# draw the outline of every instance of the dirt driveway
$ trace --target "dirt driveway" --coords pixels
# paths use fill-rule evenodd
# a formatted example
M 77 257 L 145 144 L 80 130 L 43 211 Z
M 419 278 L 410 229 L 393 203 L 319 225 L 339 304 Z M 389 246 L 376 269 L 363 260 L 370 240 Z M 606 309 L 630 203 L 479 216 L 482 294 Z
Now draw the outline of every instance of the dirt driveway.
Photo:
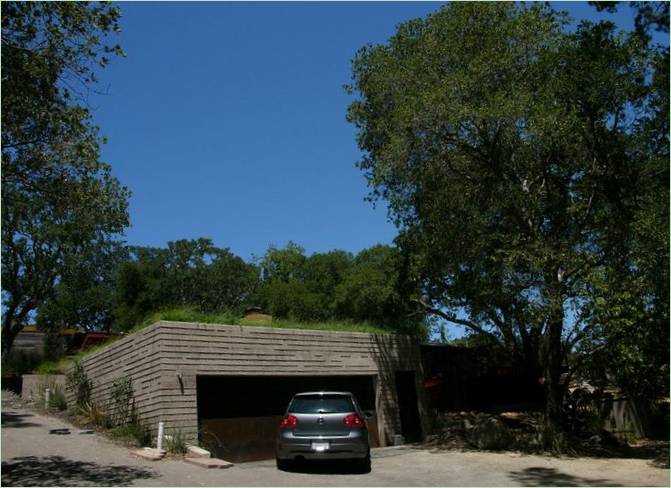
M 98 435 L 49 435 L 49 429 L 70 426 L 57 419 L 42 416 L 20 408 L 6 408 L 2 407 L 2 486 L 156 486 L 160 485 L 177 486 L 411 486 L 539 486 L 669 486 L 669 470 L 655 467 L 646 459 L 628 459 L 555 458 L 504 453 L 490 453 L 428 450 L 416 447 L 382 448 L 373 451 L 372 472 L 365 474 L 353 474 L 346 465 L 313 465 L 296 472 L 279 472 L 272 461 L 239 464 L 226 470 L 207 470 L 173 458 L 154 462 L 140 460 L 130 455 L 129 450 L 115 445 Z

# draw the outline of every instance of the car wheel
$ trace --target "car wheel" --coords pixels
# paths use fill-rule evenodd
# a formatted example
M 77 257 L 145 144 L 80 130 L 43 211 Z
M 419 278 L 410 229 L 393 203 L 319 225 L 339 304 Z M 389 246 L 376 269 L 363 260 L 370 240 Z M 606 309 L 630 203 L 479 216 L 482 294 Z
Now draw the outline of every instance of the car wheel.
M 371 470 L 371 460 L 370 451 L 365 458 L 357 460 L 357 467 L 360 472 L 365 473 L 369 473 Z
M 277 469 L 284 471 L 286 471 L 290 469 L 291 465 L 291 461 L 287 459 L 284 459 L 276 458 L 276 461 Z

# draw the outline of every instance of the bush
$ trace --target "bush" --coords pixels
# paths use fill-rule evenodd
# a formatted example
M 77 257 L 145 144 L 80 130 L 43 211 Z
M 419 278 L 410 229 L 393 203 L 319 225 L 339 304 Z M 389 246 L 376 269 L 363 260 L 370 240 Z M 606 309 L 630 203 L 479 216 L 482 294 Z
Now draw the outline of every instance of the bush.
M 166 451 L 173 454 L 184 454 L 187 452 L 187 448 L 186 441 L 181 431 L 182 430 L 173 430 L 171 435 L 165 435 L 165 441 Z
M 58 410 L 63 411 L 67 409 L 67 403 L 65 395 L 61 387 L 55 386 L 52 390 L 50 395 L 49 404 L 49 408 L 53 408 Z
M 112 413 L 114 425 L 121 426 L 134 422 L 134 394 L 132 382 L 132 378 L 125 376 L 114 380 L 111 390 L 111 394 L 113 405 L 113 411 Z
M 90 397 L 93 386 L 93 382 L 88 377 L 82 365 L 79 361 L 74 361 L 72 369 L 66 374 L 66 388 L 74 394 L 75 398 L 75 402 L 78 407 L 83 407 L 90 403 Z
M 37 374 L 46 375 L 50 375 L 61 374 L 62 370 L 59 363 L 54 361 L 43 361 L 37 365 L 37 366 L 33 371 Z
M 105 408 L 94 402 L 89 401 L 79 406 L 79 413 L 85 418 L 86 422 L 94 426 L 106 429 L 112 428 L 113 423 L 111 417 Z
M 110 432 L 112 438 L 126 442 L 128 444 L 134 445 L 138 447 L 151 446 L 151 432 L 143 426 L 139 421 L 135 420 L 133 422 L 114 427 Z

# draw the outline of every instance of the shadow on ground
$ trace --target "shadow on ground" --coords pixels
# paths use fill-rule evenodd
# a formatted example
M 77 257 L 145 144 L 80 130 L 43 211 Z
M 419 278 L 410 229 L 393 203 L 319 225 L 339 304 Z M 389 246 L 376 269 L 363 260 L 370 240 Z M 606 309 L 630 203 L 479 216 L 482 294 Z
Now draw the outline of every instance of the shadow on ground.
M 352 462 L 341 460 L 335 460 L 315 461 L 313 460 L 308 462 L 297 462 L 290 466 L 290 467 L 287 471 L 295 473 L 301 473 L 319 475 L 359 475 L 368 473 L 371 471 L 365 471 L 354 463 Z
M 33 456 L 17 457 L 2 463 L 1 481 L 3 486 L 93 486 L 127 486 L 139 479 L 148 479 L 158 476 L 153 471 L 142 467 L 120 465 L 116 466 L 105 466 L 94 463 L 69 460 L 60 456 L 37 457 Z
M 648 464 L 654 467 L 662 469 L 669 469 L 669 441 L 652 441 L 639 445 L 627 445 L 613 446 L 605 448 L 581 446 L 573 446 L 573 452 L 565 453 L 562 455 L 568 458 L 575 458 L 580 457 L 600 459 L 637 459 L 648 460 Z M 464 452 L 485 452 L 482 450 L 465 445 L 442 444 L 433 442 L 428 442 L 423 444 L 415 444 L 408 447 L 412 449 L 425 450 L 432 452 L 437 452 L 453 450 Z M 519 452 L 530 455 L 539 455 L 548 454 L 542 451 L 534 450 L 525 451 L 512 449 L 510 450 L 503 449 L 501 450 L 492 450 L 492 452 Z
M 536 467 L 532 467 L 517 471 L 510 472 L 508 476 L 515 482 L 523 486 L 623 486 L 614 483 L 610 480 L 606 479 L 594 479 L 575 476 L 563 473 L 554 468 Z
M 41 425 L 41 424 L 27 421 L 24 419 L 34 417 L 34 415 L 30 414 L 21 414 L 13 412 L 7 411 L 2 413 L 1 418 L 1 422 L 2 428 L 10 428 L 33 427 L 37 427 Z

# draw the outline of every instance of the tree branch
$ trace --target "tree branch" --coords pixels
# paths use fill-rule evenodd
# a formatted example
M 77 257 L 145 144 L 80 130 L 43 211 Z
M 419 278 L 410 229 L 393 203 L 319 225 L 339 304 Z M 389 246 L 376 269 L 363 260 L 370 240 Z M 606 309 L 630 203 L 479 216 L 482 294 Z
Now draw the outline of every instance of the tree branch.
M 416 303 L 423 307 L 426 312 L 436 315 L 450 322 L 464 326 L 476 332 L 484 335 L 494 340 L 498 343 L 500 343 L 500 339 L 494 334 L 485 330 L 477 324 L 468 320 L 460 319 L 453 315 L 434 307 L 419 299 L 413 299 L 412 302 Z

